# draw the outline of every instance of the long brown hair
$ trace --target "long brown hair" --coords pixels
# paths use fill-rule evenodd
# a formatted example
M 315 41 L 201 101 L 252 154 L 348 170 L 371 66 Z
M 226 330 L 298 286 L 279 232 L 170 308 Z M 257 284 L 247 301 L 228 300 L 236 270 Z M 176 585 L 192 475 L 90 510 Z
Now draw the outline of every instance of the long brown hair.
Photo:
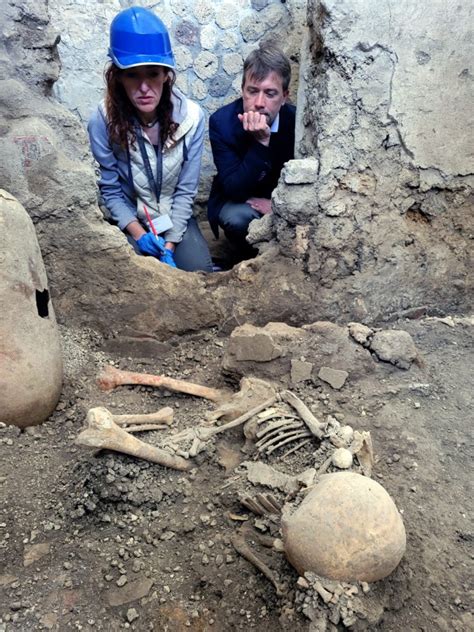
M 105 104 L 108 123 L 108 133 L 112 142 L 119 144 L 122 148 L 126 148 L 130 138 L 132 143 L 135 142 L 135 134 L 132 120 L 136 117 L 136 110 L 130 102 L 120 80 L 121 69 L 112 63 L 105 71 L 106 93 Z M 164 82 L 162 94 L 156 112 L 160 130 L 160 139 L 162 144 L 175 133 L 179 125 L 172 120 L 173 105 L 171 99 L 172 89 L 176 79 L 175 71 L 169 70 L 168 80 Z

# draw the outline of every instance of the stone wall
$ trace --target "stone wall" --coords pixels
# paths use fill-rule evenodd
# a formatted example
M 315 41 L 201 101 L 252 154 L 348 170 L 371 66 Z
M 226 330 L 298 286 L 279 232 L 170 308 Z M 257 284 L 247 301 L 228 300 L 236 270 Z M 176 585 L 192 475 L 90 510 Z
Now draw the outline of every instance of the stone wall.
M 255 224 L 253 231 L 262 255 L 226 273 L 206 275 L 171 270 L 154 259 L 135 256 L 122 233 L 104 222 L 96 203 L 96 185 L 85 131 L 77 116 L 50 96 L 59 72 L 56 31 L 50 25 L 47 0 L 11 0 L 0 4 L 0 186 L 17 197 L 34 221 L 58 321 L 72 327 L 88 326 L 104 333 L 133 340 L 170 339 L 174 335 L 215 325 L 227 331 L 246 321 L 260 326 L 274 320 L 296 325 L 327 319 L 342 323 L 352 320 L 367 323 L 426 312 L 448 313 L 472 308 L 472 170 L 464 141 L 469 133 L 466 91 L 472 84 L 472 57 L 465 28 L 470 20 L 464 3 L 451 3 L 450 21 L 444 20 L 441 0 L 431 2 L 438 30 L 430 17 L 418 14 L 409 0 L 381 6 L 373 0 L 330 0 L 310 3 L 299 92 L 298 159 L 288 164 L 274 196 L 274 214 Z M 423 88 L 422 98 L 410 81 L 415 69 Z
M 54 87 L 54 96 L 85 123 L 103 95 L 103 71 L 107 61 L 109 26 L 114 16 L 122 9 L 137 4 L 153 9 L 161 18 L 169 29 L 177 66 L 177 84 L 185 94 L 199 103 L 208 115 L 224 104 L 240 96 L 243 58 L 263 39 L 272 39 L 278 42 L 293 62 L 294 78 L 291 91 L 296 95 L 300 44 L 305 16 L 306 0 L 232 0 L 163 0 L 156 2 L 139 2 L 132 0 L 108 0 L 99 3 L 95 0 L 83 0 L 79 4 L 73 0 L 48 0 L 52 26 L 61 36 L 58 49 L 62 64 L 61 74 Z M 213 169 L 211 153 L 207 141 L 203 162 L 203 184 L 204 196 L 209 187 L 209 179 Z
M 474 167 L 472 150 L 473 128 L 473 76 L 472 5 L 459 1 L 433 0 L 428 13 L 421 3 L 368 0 L 311 0 L 308 12 L 309 26 L 302 55 L 301 95 L 299 99 L 298 148 L 300 156 L 311 156 L 311 161 L 289 163 L 274 198 L 275 213 L 267 222 L 263 240 L 277 241 L 285 254 L 297 260 L 318 287 L 319 309 L 329 318 L 353 317 L 370 320 L 439 309 L 461 309 L 472 306 L 472 242 L 474 231 L 473 204 Z M 257 242 L 262 240 L 262 226 L 254 233 Z

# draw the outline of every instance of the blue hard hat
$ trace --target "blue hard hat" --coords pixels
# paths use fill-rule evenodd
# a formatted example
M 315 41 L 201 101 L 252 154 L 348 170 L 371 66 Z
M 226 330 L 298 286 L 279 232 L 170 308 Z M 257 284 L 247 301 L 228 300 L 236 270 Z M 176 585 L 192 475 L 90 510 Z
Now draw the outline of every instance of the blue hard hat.
M 159 65 L 171 68 L 175 68 L 175 62 L 167 29 L 163 22 L 151 11 L 141 7 L 132 7 L 118 13 L 111 23 L 110 32 L 110 45 L 108 53 L 114 64 L 122 69 L 145 65 Z

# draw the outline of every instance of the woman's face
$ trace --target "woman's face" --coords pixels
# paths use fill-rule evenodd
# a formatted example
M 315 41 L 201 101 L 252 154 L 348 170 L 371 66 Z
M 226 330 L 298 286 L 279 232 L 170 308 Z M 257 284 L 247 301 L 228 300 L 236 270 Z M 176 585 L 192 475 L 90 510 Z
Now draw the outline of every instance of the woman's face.
M 126 93 L 129 99 L 132 104 L 140 114 L 142 119 L 146 122 L 150 122 L 155 117 L 155 111 L 161 99 L 164 84 L 168 78 L 168 70 L 161 66 L 148 65 L 146 66 L 139 66 L 126 69 L 121 72 L 120 79 Z

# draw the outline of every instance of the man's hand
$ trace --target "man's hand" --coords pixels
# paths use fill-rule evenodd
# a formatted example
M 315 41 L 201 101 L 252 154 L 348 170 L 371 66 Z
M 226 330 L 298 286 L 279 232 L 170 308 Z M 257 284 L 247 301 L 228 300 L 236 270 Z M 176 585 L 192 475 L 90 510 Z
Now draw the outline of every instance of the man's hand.
M 266 115 L 254 111 L 250 111 L 242 114 L 238 114 L 238 117 L 243 126 L 243 129 L 253 135 L 256 140 L 265 146 L 269 146 L 271 133 Z
M 248 204 L 255 210 L 259 212 L 264 215 L 272 213 L 271 200 L 269 199 L 252 197 L 254 198 L 250 198 L 245 202 Z

